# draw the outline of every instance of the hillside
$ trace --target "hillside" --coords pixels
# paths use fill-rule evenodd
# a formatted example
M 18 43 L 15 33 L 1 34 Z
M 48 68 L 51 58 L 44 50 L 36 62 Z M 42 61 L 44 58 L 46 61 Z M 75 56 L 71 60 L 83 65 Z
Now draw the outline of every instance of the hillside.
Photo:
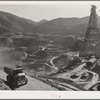
M 80 36 L 84 36 L 85 33 L 87 28 L 89 17 L 84 17 L 82 18 L 59 18 L 48 21 L 38 26 L 34 31 L 34 32 L 39 33 L 45 34 L 46 35 L 73 35 Z M 99 16 L 98 20 L 98 24 L 99 22 L 100 23 L 100 18 Z M 100 24 L 99 25 L 100 28 Z
M 36 22 L 33 21 L 28 19 L 22 18 L 12 14 L 5 12 L 0 11 L 0 26 L 1 24 L 4 28 L 5 27 L 14 31 L 22 32 L 27 30 L 31 27 L 35 27 L 36 26 Z M 1 27 L 0 29 L 2 29 Z
M 37 21 L 37 25 L 40 25 L 48 21 L 49 20 L 44 19 L 42 21 L 41 19 L 38 23 Z
M 42 20 L 38 22 L 33 21 L 29 19 L 23 18 L 10 13 L 0 11 L 0 33 L 5 34 L 7 32 L 14 32 L 29 33 L 37 33 L 41 35 L 47 36 L 54 35 L 52 36 L 57 35 L 61 35 L 66 36 L 64 35 L 69 35 L 84 36 L 84 35 L 86 31 L 87 26 L 89 18 L 90 17 L 85 17 L 79 18 L 75 17 L 71 18 L 57 18 L 49 21 L 45 19 Z M 99 18 L 98 16 L 98 24 L 99 22 L 100 23 L 100 16 Z M 100 28 L 100 24 L 99 25 Z
M 39 33 L 41 36 L 41 34 L 44 35 L 71 35 L 84 36 L 84 34 L 86 30 L 88 19 L 88 17 L 79 18 L 75 17 L 71 18 L 59 18 L 48 21 L 49 20 L 44 19 L 38 22 L 33 21 L 29 19 L 23 18 L 10 13 L 0 11 L 0 33 L 11 32 L 16 32 L 27 33 L 27 32 L 31 33 L 29 32 L 34 33 Z M 100 18 L 99 16 L 99 20 L 98 24 L 100 22 Z
M 48 21 L 38 26 L 38 27 L 34 32 L 45 34 L 54 35 L 69 34 L 80 34 L 82 30 L 83 33 L 86 29 L 87 24 L 88 20 L 88 17 L 85 18 L 60 18 L 54 19 L 50 21 Z
M 33 21 L 25 18 L 20 17 L 10 13 L 0 11 L 0 34 L 7 37 L 13 36 L 12 40 L 13 42 L 13 46 L 18 47 L 23 47 L 23 46 L 27 47 L 32 48 L 32 46 L 37 46 L 48 43 L 49 41 L 53 41 L 56 45 L 59 45 L 63 47 L 63 49 L 71 48 L 75 48 L 74 47 L 73 43 L 76 41 L 77 37 L 84 37 L 86 31 L 89 18 L 90 17 L 76 18 L 78 17 L 68 18 L 57 18 L 49 21 L 45 19 L 42 20 L 38 22 Z M 73 40 L 69 45 L 69 42 L 71 38 L 68 36 L 74 36 L 75 39 L 71 39 Z M 6 42 L 1 40 L 0 39 L 1 43 L 0 45 L 7 45 L 4 43 Z M 98 17 L 98 23 L 100 23 L 100 17 Z M 100 27 L 100 24 L 97 26 Z

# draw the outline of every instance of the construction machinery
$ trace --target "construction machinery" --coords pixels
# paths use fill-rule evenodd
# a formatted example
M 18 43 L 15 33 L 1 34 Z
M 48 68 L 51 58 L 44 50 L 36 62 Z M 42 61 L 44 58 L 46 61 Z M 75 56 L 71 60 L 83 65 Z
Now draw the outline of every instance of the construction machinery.
M 23 68 L 20 66 L 16 66 L 18 67 L 12 68 L 4 67 L 4 72 L 7 73 L 7 77 L 5 78 L 7 78 L 7 82 L 11 85 L 15 87 L 21 86 L 27 84 L 28 80 L 26 77 L 24 71 L 23 73 Z

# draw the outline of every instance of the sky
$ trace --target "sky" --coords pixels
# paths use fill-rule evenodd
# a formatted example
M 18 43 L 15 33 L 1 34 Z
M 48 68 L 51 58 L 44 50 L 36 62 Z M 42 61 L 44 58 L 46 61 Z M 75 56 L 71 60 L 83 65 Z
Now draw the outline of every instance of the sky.
M 51 20 L 57 18 L 61 17 L 65 18 L 76 17 L 80 17 L 78 18 L 83 17 L 91 15 L 90 14 L 91 5 L 96 5 L 97 7 L 97 13 L 99 17 L 100 15 L 100 11 L 99 13 L 100 7 L 100 1 L 61 1 L 63 2 L 59 1 L 28 1 L 30 2 L 26 1 L 8 1 L 10 2 L 6 1 L 0 1 L 0 11 L 3 11 L 11 13 L 24 18 L 30 19 L 34 21 L 39 21 L 43 19 Z

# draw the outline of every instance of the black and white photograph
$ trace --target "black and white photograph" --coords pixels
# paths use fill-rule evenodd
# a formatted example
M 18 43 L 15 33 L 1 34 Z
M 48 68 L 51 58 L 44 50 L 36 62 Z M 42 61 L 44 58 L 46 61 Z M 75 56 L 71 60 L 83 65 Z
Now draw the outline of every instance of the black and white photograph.
M 33 1 L 27 3 L 25 1 L 17 3 L 4 1 L 4 2 L 0 1 L 0 90 L 9 90 L 14 91 L 25 90 L 30 91 L 28 90 L 35 91 L 100 91 L 100 1 L 88 1 L 74 2 L 68 1 L 60 2 L 46 1 L 48 2 L 41 1 L 43 2 L 37 2 Z

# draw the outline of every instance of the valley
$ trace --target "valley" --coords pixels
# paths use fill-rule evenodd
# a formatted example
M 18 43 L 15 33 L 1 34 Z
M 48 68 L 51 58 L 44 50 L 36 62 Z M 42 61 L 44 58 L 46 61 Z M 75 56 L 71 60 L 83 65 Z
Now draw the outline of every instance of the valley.
M 80 18 L 76 17 L 68 18 L 58 18 L 50 20 L 48 20 L 44 19 L 38 22 L 33 21 L 29 19 L 23 18 L 7 12 L 4 12 L 0 11 L 0 73 L 1 87 L 4 87 L 3 90 L 32 90 L 45 91 L 49 90 L 58 91 L 100 91 L 100 41 L 99 28 L 98 28 L 100 25 L 99 23 L 97 28 L 97 21 L 96 6 L 92 4 L 91 9 L 90 16 L 88 17 L 84 17 Z M 98 22 L 100 23 L 100 17 L 98 17 Z

